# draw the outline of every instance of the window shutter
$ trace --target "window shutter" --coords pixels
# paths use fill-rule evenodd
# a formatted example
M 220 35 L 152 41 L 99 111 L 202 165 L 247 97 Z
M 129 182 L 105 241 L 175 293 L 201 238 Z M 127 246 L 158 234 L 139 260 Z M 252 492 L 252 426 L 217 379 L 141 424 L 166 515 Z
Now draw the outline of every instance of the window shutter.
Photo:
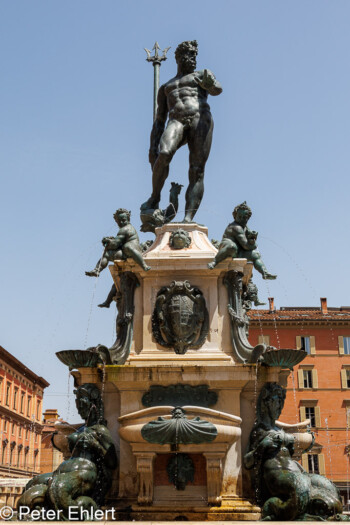
M 346 415 L 347 427 L 350 428 L 350 407 L 347 407 L 346 410 Z
M 315 409 L 315 422 L 317 428 L 321 427 L 321 422 L 320 407 L 316 406 Z
M 318 387 L 318 380 L 317 371 L 318 370 L 314 369 L 312 371 L 312 387 L 313 389 L 317 389 Z
M 310 336 L 310 353 L 311 355 L 315 355 L 316 353 L 315 340 L 315 336 Z
M 339 354 L 343 355 L 344 353 L 344 343 L 343 336 L 338 336 L 339 353 Z
M 270 336 L 260 335 L 259 335 L 258 339 L 258 343 L 261 344 L 266 344 L 268 346 L 270 343 Z
M 301 406 L 300 409 L 300 420 L 301 422 L 305 421 L 306 417 L 306 411 L 304 406 Z
M 298 371 L 298 385 L 299 389 L 303 389 L 304 387 L 303 371 L 304 370 L 299 368 Z
M 319 471 L 321 475 L 325 475 L 325 461 L 324 454 L 318 454 L 319 470 Z
M 302 454 L 302 466 L 307 473 L 308 471 L 308 455 L 306 454 Z
M 301 336 L 296 336 L 296 349 L 301 349 Z
M 342 369 L 341 372 L 341 387 L 344 389 L 348 388 L 347 387 L 347 371 L 346 369 Z

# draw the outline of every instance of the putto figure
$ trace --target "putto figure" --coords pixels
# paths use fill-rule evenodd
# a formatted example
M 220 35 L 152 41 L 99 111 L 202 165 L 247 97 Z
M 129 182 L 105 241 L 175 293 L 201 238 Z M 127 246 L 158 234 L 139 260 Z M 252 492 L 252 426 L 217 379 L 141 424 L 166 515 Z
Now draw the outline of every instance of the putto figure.
M 114 213 L 114 218 L 120 228 L 116 237 L 105 237 L 102 239 L 102 243 L 105 248 L 103 255 L 96 264 L 95 268 L 91 271 L 84 272 L 87 276 L 98 277 L 102 270 L 106 268 L 109 262 L 120 259 L 125 260 L 129 257 L 131 258 L 146 271 L 150 270 L 150 268 L 145 262 L 142 256 L 142 249 L 140 245 L 139 238 L 136 230 L 130 223 L 130 218 L 131 212 L 125 209 L 120 208 Z
M 277 276 L 268 272 L 257 247 L 256 241 L 258 233 L 249 229 L 247 223 L 253 213 L 245 201 L 243 203 L 235 207 L 233 213 L 234 221 L 228 225 L 225 231 L 221 242 L 219 246 L 219 250 L 213 262 L 208 264 L 208 268 L 212 269 L 220 262 L 228 258 L 245 258 L 253 262 L 255 269 L 262 275 L 263 279 L 276 279 Z
M 158 94 L 158 104 L 157 115 L 152 130 L 149 157 L 153 172 L 152 184 L 153 188 L 151 197 L 141 206 L 151 209 L 159 208 L 161 192 L 169 172 L 169 165 L 175 152 L 182 146 L 187 143 L 190 151 L 189 164 L 189 184 L 186 194 L 186 202 L 184 222 L 191 222 L 202 200 L 204 189 L 203 181 L 205 166 L 210 152 L 213 128 L 213 121 L 207 99 L 209 94 L 215 96 L 222 92 L 222 87 L 210 70 L 206 69 L 195 72 L 198 49 L 197 41 L 183 41 L 174 52 L 178 68 L 176 76 L 160 87 Z M 168 122 L 166 128 L 164 127 L 168 116 Z

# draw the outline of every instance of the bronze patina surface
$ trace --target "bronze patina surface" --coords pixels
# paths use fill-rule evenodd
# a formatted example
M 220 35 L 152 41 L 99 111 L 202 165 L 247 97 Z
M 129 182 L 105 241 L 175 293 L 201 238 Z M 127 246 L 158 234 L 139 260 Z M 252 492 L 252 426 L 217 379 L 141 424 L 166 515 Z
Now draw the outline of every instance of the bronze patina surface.
M 196 58 L 198 51 L 198 46 L 196 40 L 182 42 L 177 48 L 175 54 L 177 65 L 177 75 L 160 87 L 158 93 L 156 118 L 152 127 L 149 155 L 149 159 L 153 171 L 151 196 L 141 207 L 155 209 L 159 207 L 162 189 L 169 173 L 169 165 L 176 151 L 184 144 L 188 144 L 190 154 L 189 161 L 189 185 L 186 192 L 186 201 L 184 222 L 191 222 L 199 207 L 204 193 L 204 170 L 211 148 L 213 128 L 213 121 L 207 100 L 208 95 L 217 96 L 222 92 L 222 88 L 212 72 L 207 69 L 196 71 Z

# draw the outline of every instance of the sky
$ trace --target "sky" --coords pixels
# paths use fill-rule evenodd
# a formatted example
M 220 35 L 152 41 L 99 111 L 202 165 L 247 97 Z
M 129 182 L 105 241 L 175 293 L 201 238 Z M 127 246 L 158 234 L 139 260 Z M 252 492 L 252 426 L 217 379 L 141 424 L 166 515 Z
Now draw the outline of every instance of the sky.
M 162 49 L 172 46 L 160 70 L 161 84 L 176 73 L 174 50 L 182 40 L 197 39 L 199 47 L 198 69 L 210 68 L 223 86 L 223 94 L 209 99 L 215 123 L 212 149 L 206 169 L 204 198 L 195 219 L 209 228 L 209 237 L 220 239 L 235 205 L 246 200 L 254 212 L 248 226 L 259 232 L 258 244 L 268 269 L 279 276 L 273 283 L 254 276 L 262 300 L 273 295 L 277 306 L 318 306 L 320 297 L 327 297 L 329 306 L 350 305 L 350 286 L 347 274 L 349 255 L 350 68 L 348 51 L 350 47 L 350 3 L 345 0 L 231 0 L 154 3 L 138 0 L 30 0 L 0 0 L 0 155 L 1 197 L 0 344 L 51 384 L 46 391 L 44 408 L 57 408 L 63 418 L 76 418 L 68 369 L 56 359 L 55 352 L 64 349 L 81 349 L 101 343 L 108 346 L 114 341 L 116 309 L 97 309 L 112 284 L 108 270 L 97 279 L 87 278 L 83 272 L 92 268 L 101 254 L 101 237 L 118 232 L 112 215 L 119 206 L 132 210 L 132 224 L 139 230 L 139 207 L 151 193 L 151 172 L 148 160 L 149 136 L 152 124 L 153 69 L 146 59 L 145 47 L 151 49 L 156 39 Z M 171 180 L 187 185 L 188 152 L 185 146 L 176 155 L 161 198 L 165 208 Z M 179 218 L 184 212 L 184 190 L 180 197 Z M 140 234 L 142 242 L 153 234 Z

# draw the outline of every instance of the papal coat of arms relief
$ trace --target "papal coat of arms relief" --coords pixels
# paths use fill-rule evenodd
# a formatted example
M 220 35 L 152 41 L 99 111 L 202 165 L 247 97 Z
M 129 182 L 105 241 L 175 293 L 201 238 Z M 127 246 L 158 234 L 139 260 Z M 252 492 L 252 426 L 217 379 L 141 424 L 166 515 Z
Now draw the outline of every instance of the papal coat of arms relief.
M 156 340 L 161 346 L 174 348 L 176 354 L 185 354 L 188 348 L 197 349 L 203 345 L 209 330 L 209 317 L 204 297 L 199 288 L 193 286 L 187 281 L 172 281 L 170 286 L 165 286 L 160 289 L 158 293 L 152 318 L 152 327 L 153 335 Z

